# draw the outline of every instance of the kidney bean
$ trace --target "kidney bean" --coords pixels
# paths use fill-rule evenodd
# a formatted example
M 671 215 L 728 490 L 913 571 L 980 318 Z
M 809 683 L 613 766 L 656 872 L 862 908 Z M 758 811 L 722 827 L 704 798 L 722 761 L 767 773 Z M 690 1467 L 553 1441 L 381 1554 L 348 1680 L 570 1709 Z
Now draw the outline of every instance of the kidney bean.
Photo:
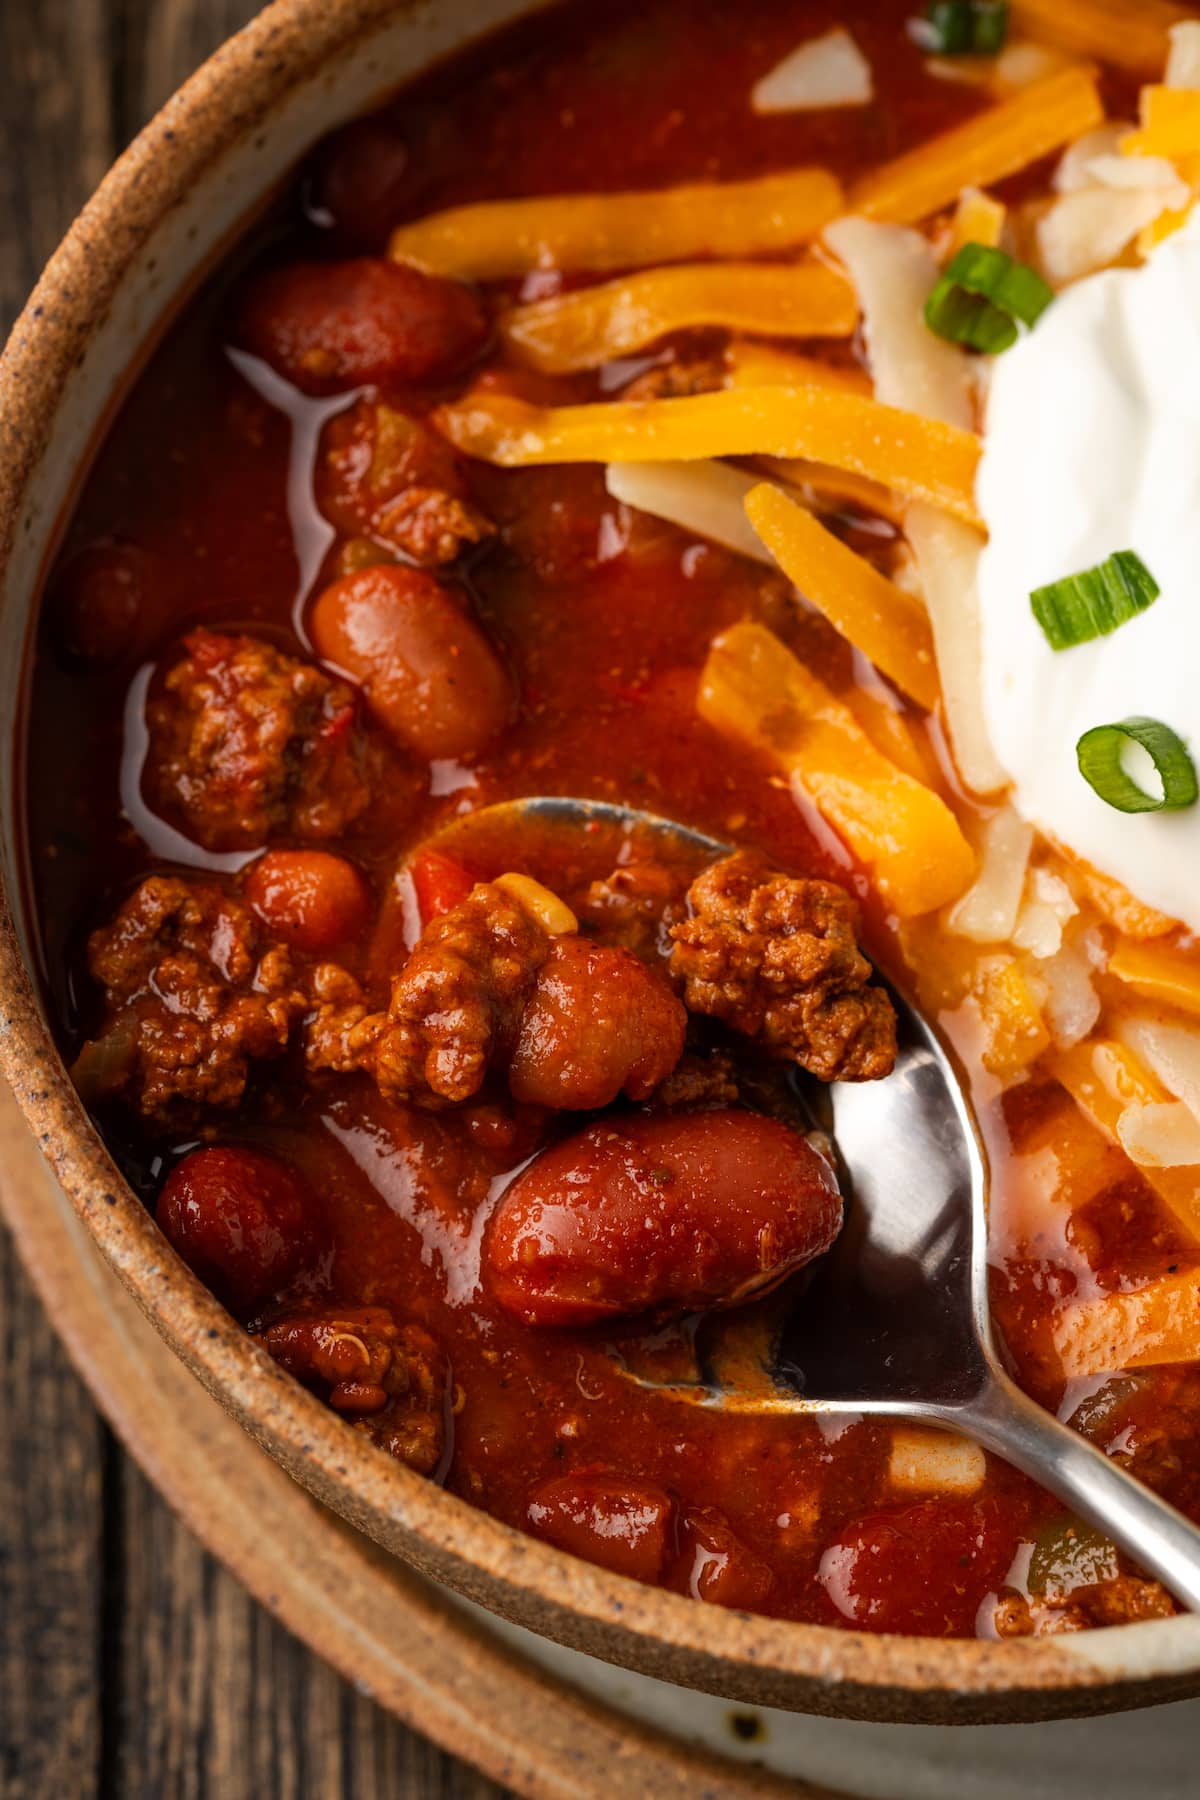
M 390 230 L 399 219 L 413 187 L 414 172 L 406 140 L 398 126 L 386 118 L 370 117 L 354 121 L 320 146 L 310 178 L 310 206 L 336 235 L 339 242 L 359 250 L 382 250 Z
M 395 565 L 377 565 L 345 576 L 321 592 L 311 615 L 310 628 L 318 652 L 361 684 L 368 708 L 393 737 L 428 760 L 469 756 L 495 738 L 511 716 L 514 696 L 508 676 L 482 631 L 440 583 L 422 571 Z
M 57 643 L 69 658 L 98 668 L 137 656 L 178 603 L 177 585 L 171 566 L 134 545 L 114 541 L 92 544 L 73 556 L 54 576 L 48 607 Z
M 664 978 L 628 951 L 570 936 L 558 939 L 538 973 L 536 986 L 523 1014 L 520 1031 L 509 1070 L 509 1085 L 516 1100 L 562 1110 L 595 1110 L 609 1105 L 622 1092 L 633 1101 L 644 1101 L 676 1065 L 683 1050 L 688 1014 Z
M 283 1290 L 316 1259 L 319 1247 L 312 1194 L 297 1172 L 268 1154 L 238 1146 L 214 1146 L 191 1153 L 171 1172 L 160 1194 L 155 1217 L 165 1236 L 197 1276 L 234 1312 L 245 1314 L 258 1302 Z
M 301 391 L 317 394 L 384 382 L 418 383 L 442 380 L 458 372 L 481 350 L 487 335 L 486 316 L 477 298 L 464 285 L 382 258 L 363 257 L 344 261 L 298 263 L 262 273 L 254 280 L 241 306 L 234 334 L 239 345 L 264 360 Z
M 272 931 L 306 953 L 321 955 L 342 944 L 361 939 L 369 928 L 372 908 L 368 886 L 353 865 L 340 856 L 315 850 L 279 850 L 266 853 L 247 872 L 243 886 L 244 897 L 255 913 Z
M 648 1311 L 662 1317 L 735 1302 L 765 1290 L 830 1246 L 840 1227 L 842 1207 L 831 1169 L 803 1137 L 778 1122 L 743 1110 L 608 1119 L 543 1152 L 509 1187 L 490 1225 L 484 1255 L 493 1291 L 504 1308 L 534 1326 L 580 1326 Z
M 849 1524 L 822 1555 L 818 1579 L 839 1614 L 860 1630 L 936 1636 L 974 1636 L 979 1605 L 1004 1581 L 1022 1523 L 994 1497 L 969 1502 L 933 1498 L 903 1509 L 875 1513 Z
M 747 1611 L 761 1609 L 775 1582 L 770 1568 L 743 1544 L 722 1518 L 710 1512 L 696 1513 L 685 1512 L 679 1528 L 680 1548 L 675 1580 L 681 1579 L 686 1592 L 704 1602 Z
M 663 1569 L 674 1505 L 669 1495 L 658 1487 L 600 1474 L 573 1474 L 547 1479 L 532 1490 L 526 1516 L 530 1531 L 559 1548 L 612 1571 L 646 1583 L 656 1583 Z

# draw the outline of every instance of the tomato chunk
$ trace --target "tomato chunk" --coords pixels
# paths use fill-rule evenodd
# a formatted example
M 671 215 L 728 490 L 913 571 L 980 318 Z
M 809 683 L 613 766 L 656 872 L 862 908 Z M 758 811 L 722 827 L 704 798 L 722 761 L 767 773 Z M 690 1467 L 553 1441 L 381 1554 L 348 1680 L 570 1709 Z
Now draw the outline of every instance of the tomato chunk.
M 483 632 L 440 583 L 423 571 L 394 565 L 378 565 L 344 576 L 322 592 L 313 609 L 310 628 L 318 652 L 361 684 L 369 710 L 397 741 L 429 760 L 467 756 L 482 749 L 508 723 L 514 699 L 510 680 Z
M 365 881 L 353 865 L 341 857 L 323 851 L 281 850 L 268 852 L 253 865 L 244 879 L 244 896 L 254 912 L 272 930 L 308 954 L 319 955 L 363 937 L 371 921 L 371 899 Z
M 984 1599 L 1002 1583 L 1008 1570 L 1019 1525 L 994 1498 L 970 1502 L 931 1499 L 901 1510 L 874 1513 L 848 1526 L 822 1556 L 819 1573 L 821 1583 L 837 1611 L 859 1630 L 933 1636 L 974 1636 L 978 1611 Z
M 383 258 L 364 257 L 338 262 L 304 262 L 269 271 L 255 279 L 242 306 L 236 329 L 237 342 L 305 392 L 320 393 L 383 382 L 426 382 L 444 379 L 460 370 L 481 350 L 487 334 L 486 318 L 478 299 L 462 285 Z
M 412 857 L 408 866 L 422 926 L 452 909 L 467 897 L 475 884 L 474 880 L 461 865 L 433 849 L 422 849 Z
M 633 1101 L 644 1101 L 675 1067 L 683 1050 L 688 1014 L 664 978 L 626 949 L 594 944 L 574 935 L 558 940 L 539 972 L 532 997 L 525 1009 L 509 1073 L 509 1085 L 516 1100 L 562 1110 L 594 1110 L 610 1105 L 622 1091 Z
M 196 1275 L 235 1312 L 246 1312 L 259 1302 L 283 1290 L 316 1259 L 319 1249 L 314 1197 L 298 1173 L 270 1155 L 243 1147 L 214 1146 L 191 1153 L 169 1175 L 160 1196 L 155 1217 L 165 1236 Z
M 765 1290 L 830 1246 L 840 1228 L 842 1208 L 832 1171 L 805 1139 L 779 1122 L 744 1111 L 724 1110 L 604 1121 L 542 1153 L 511 1185 L 492 1220 L 484 1254 L 494 1294 L 507 1310 L 534 1326 L 578 1326 L 649 1311 L 662 1317 L 735 1302 Z
M 647 1584 L 658 1581 L 663 1567 L 675 1504 L 664 1490 L 649 1484 L 636 1484 L 616 1477 L 594 1474 L 577 1474 L 546 1479 L 533 1490 L 527 1512 L 529 1530 L 565 1551 Z

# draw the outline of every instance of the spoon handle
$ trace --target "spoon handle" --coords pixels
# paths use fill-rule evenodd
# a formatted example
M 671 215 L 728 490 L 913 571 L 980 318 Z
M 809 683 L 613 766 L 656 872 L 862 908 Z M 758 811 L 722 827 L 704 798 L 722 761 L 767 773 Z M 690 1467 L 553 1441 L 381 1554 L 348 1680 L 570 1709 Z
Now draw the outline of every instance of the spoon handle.
M 1163 1583 L 1179 1602 L 1200 1612 L 1200 1529 L 1094 1446 L 1032 1401 L 999 1371 L 995 1371 L 974 1401 L 945 1411 L 944 1420 L 1031 1476 Z

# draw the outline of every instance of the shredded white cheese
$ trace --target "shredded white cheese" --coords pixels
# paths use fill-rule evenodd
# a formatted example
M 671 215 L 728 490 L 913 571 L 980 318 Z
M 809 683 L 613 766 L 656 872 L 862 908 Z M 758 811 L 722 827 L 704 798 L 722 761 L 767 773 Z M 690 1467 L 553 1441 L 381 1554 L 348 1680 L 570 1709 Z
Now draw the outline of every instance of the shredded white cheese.
M 797 47 L 756 84 L 751 93 L 751 107 L 758 114 L 866 105 L 874 96 L 872 68 L 849 33 L 840 27 Z

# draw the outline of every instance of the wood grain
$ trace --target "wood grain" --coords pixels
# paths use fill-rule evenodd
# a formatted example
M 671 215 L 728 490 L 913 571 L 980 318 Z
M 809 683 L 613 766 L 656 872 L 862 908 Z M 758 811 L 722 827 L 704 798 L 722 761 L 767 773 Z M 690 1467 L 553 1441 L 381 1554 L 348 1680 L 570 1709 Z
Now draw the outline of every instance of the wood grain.
M 102 1720 L 99 1677 L 103 1531 L 102 1477 L 106 1435 L 17 1265 L 6 1233 L 0 1230 L 0 1793 L 8 1800 L 61 1796 L 90 1800 L 96 1795 L 101 1757 Z
M 403 1728 L 292 1640 L 184 1530 L 108 1434 L 69 1365 L 0 1231 L 0 1797 L 4 1800 L 442 1800 L 500 1800 L 503 1791 Z M 0 0 L 0 331 L 3 335 L 65 227 L 116 154 L 193 67 L 258 9 L 247 0 Z

